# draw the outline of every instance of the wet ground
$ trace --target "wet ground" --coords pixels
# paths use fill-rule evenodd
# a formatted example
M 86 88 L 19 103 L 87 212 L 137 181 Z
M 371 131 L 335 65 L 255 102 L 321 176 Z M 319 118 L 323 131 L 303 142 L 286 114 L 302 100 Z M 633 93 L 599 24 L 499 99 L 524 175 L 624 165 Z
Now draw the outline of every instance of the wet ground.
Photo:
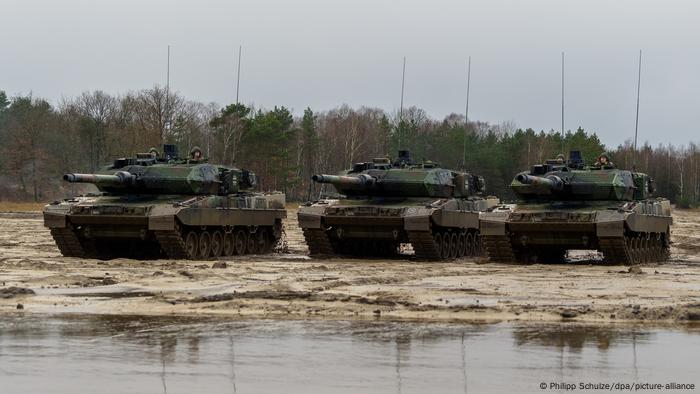
M 485 325 L 443 323 L 313 320 L 238 320 L 209 318 L 94 315 L 41 317 L 30 314 L 13 314 L 0 319 L 0 373 L 3 393 L 63 393 L 86 392 L 117 393 L 192 393 L 196 392 L 265 393 L 359 392 L 368 393 L 444 393 L 565 392 L 558 384 L 581 384 L 692 384 L 696 388 L 700 381 L 697 372 L 697 350 L 700 346 L 700 326 L 688 325 L 678 328 L 620 325 L 595 326 L 569 323 L 529 325 L 507 324 Z M 647 392 L 697 392 L 693 390 L 641 390 Z
M 585 322 L 652 321 L 678 323 L 700 320 L 700 211 L 676 211 L 671 262 L 660 265 L 647 265 L 630 272 L 629 267 L 603 265 L 596 253 L 587 252 L 571 253 L 568 261 L 561 264 L 527 265 L 492 264 L 482 259 L 462 259 L 446 262 L 417 262 L 409 255 L 393 260 L 328 259 L 310 260 L 296 221 L 296 213 L 291 210 L 286 227 L 287 252 L 265 256 L 246 256 L 226 261 L 226 268 L 212 268 L 214 261 L 157 260 L 147 261 L 121 259 L 105 261 L 61 257 L 38 213 L 0 213 L 0 314 L 12 314 L 19 308 L 26 313 L 45 314 L 86 313 L 99 314 L 255 317 L 353 319 L 417 319 L 427 321 L 572 321 Z

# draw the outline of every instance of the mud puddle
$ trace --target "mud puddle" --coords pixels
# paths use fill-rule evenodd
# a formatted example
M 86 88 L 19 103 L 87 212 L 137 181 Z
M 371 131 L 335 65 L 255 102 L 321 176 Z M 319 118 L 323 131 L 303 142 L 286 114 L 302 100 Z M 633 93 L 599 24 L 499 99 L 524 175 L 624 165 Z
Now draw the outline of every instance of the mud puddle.
M 405 322 L 314 320 L 239 320 L 204 318 L 63 315 L 54 317 L 14 314 L 0 320 L 0 376 L 3 393 L 49 392 L 54 393 L 96 392 L 111 393 L 275 392 L 296 393 L 322 392 L 405 393 L 465 393 L 542 392 L 541 383 L 638 383 L 651 382 L 697 384 L 696 350 L 700 347 L 700 325 L 673 329 L 620 325 L 595 326 L 576 324 L 505 324 L 489 325 Z

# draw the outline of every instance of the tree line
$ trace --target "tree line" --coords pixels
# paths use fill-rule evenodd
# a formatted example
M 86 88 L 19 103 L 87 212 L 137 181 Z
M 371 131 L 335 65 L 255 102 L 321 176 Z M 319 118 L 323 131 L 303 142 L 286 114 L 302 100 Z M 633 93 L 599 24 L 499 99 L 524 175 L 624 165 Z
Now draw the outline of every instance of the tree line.
M 635 152 L 630 143 L 607 149 L 595 133 L 579 129 L 563 133 L 518 129 L 511 123 L 466 122 L 463 115 L 452 114 L 441 120 L 431 118 L 423 109 L 412 107 L 397 113 L 390 113 L 378 108 L 340 106 L 331 110 L 315 112 L 309 108 L 297 117 L 285 106 L 263 109 L 237 103 L 224 106 L 193 101 L 159 86 L 120 95 L 111 95 L 101 91 L 90 91 L 52 106 L 47 100 L 29 95 L 10 97 L 0 90 L 0 199 L 45 201 L 68 196 L 75 191 L 60 179 L 65 172 L 93 172 L 117 157 L 131 156 L 166 143 L 177 145 L 182 155 L 198 145 L 210 161 L 250 169 L 260 176 L 260 190 L 279 190 L 286 193 L 289 200 L 304 201 L 318 197 L 321 188 L 309 181 L 313 173 L 336 173 L 358 161 L 366 161 L 376 157 L 394 157 L 399 149 L 410 150 L 415 160 L 434 160 L 447 168 L 465 169 L 485 177 L 489 193 L 507 200 L 514 198 L 507 186 L 516 173 L 556 155 L 573 149 L 581 151 L 585 160 L 591 162 L 606 149 L 617 166 L 646 172 L 656 179 L 657 195 L 668 197 L 681 206 L 697 206 L 700 202 L 700 151 L 694 142 L 682 147 L 644 145 Z

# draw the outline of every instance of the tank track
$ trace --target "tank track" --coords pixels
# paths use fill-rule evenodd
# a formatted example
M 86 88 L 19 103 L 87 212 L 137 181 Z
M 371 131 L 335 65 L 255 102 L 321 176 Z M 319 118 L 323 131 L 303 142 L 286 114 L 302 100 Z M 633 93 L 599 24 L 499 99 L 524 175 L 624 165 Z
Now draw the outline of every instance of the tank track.
M 599 245 L 599 249 L 603 254 L 605 262 L 613 265 L 614 263 L 627 265 L 633 264 L 634 259 L 628 246 L 625 237 L 605 237 L 598 240 Z
M 603 237 L 598 239 L 598 250 L 603 253 L 605 262 L 609 264 L 635 265 L 645 263 L 665 261 L 668 257 L 668 245 L 664 237 L 657 238 L 648 236 L 648 234 L 635 234 L 621 237 Z M 562 256 L 555 250 L 544 249 L 528 251 L 524 250 L 520 251 L 514 249 L 509 236 L 482 236 L 489 259 L 494 262 L 509 263 L 528 263 L 530 258 L 537 257 L 538 262 L 558 262 L 562 260 Z
M 156 231 L 155 236 L 162 250 L 168 258 L 175 259 L 188 259 L 189 257 L 187 253 L 184 240 L 178 231 L 173 230 L 171 231 Z
M 414 249 L 416 258 L 420 260 L 441 260 L 442 258 L 438 246 L 435 244 L 432 232 L 424 231 L 409 231 L 408 234 L 409 241 Z
M 66 227 L 68 228 L 51 228 L 50 231 L 53 238 L 58 248 L 62 255 L 67 257 L 88 258 L 92 258 L 96 256 L 96 251 L 93 245 L 88 241 L 81 240 L 72 228 Z
M 335 254 L 335 249 L 330 239 L 324 230 L 320 229 L 314 229 L 304 228 L 303 233 L 311 256 L 331 255 Z
M 666 261 L 669 257 L 669 245 L 667 241 L 668 234 L 652 234 L 637 233 L 623 237 L 599 238 L 599 249 L 603 253 L 605 262 L 613 264 L 633 265 Z
M 517 261 L 515 252 L 514 251 L 509 237 L 504 235 L 505 236 L 482 236 L 482 240 L 488 256 L 491 261 L 495 262 L 512 263 Z

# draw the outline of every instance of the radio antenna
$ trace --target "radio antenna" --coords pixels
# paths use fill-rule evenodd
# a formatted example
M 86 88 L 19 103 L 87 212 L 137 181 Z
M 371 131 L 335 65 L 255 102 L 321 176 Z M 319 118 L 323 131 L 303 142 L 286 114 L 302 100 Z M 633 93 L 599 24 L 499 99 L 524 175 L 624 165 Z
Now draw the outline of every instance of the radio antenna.
M 469 107 L 470 85 L 470 80 L 471 60 L 471 56 L 469 56 L 468 59 L 467 79 L 466 102 L 465 114 L 464 135 L 463 151 L 462 160 L 462 168 L 465 169 L 466 167 L 466 155 L 467 143 L 469 115 Z
M 399 116 L 398 145 L 401 150 L 402 135 L 403 131 L 403 123 L 402 125 L 403 117 L 403 112 L 404 94 L 405 78 L 406 62 L 406 58 L 404 55 L 403 60 L 403 68 L 402 75 L 401 92 L 400 109 Z
M 171 127 L 170 122 L 170 99 L 169 95 L 170 91 L 170 44 L 167 47 L 167 65 L 166 80 L 165 115 L 165 125 L 164 123 L 165 132 L 169 132 Z M 161 135 L 161 143 L 165 142 L 164 141 L 163 135 Z
M 639 52 L 638 71 L 637 99 L 636 106 L 635 134 L 634 141 L 633 149 L 634 147 L 633 156 L 633 170 L 636 166 L 636 155 L 637 149 L 638 131 L 639 111 L 640 93 L 641 73 L 642 55 L 642 51 L 640 48 Z
M 565 131 L 564 120 L 565 112 L 564 107 L 565 109 L 564 100 L 564 81 L 565 83 L 564 74 L 564 64 L 565 66 L 564 59 L 564 51 L 562 51 L 561 56 L 561 113 L 561 117 L 562 147 L 560 153 L 564 154 L 565 146 Z
M 237 78 L 236 89 L 236 104 L 239 104 L 239 93 L 240 77 L 241 59 L 242 47 L 243 46 L 239 45 L 238 58 Z

